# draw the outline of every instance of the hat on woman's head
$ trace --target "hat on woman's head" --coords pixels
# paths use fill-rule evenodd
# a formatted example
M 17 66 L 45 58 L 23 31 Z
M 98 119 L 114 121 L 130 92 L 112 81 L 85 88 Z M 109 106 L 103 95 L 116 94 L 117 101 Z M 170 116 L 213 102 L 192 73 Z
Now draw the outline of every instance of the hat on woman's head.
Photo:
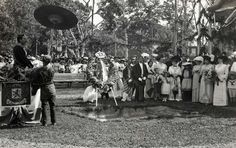
M 236 52 L 235 50 L 232 54 L 235 58 L 236 56 Z
M 146 53 L 142 53 L 141 56 L 144 57 L 149 57 L 150 55 Z
M 197 56 L 199 57 L 196 57 L 192 60 L 195 61 L 199 61 L 203 62 L 204 60 L 205 59 L 201 56 Z
M 153 57 L 158 57 L 158 54 L 153 53 L 152 56 Z
M 99 51 L 94 55 L 98 58 L 101 59 L 106 57 L 106 54 L 103 52 Z
M 181 65 L 184 66 L 189 66 L 193 64 L 190 62 L 185 62 Z

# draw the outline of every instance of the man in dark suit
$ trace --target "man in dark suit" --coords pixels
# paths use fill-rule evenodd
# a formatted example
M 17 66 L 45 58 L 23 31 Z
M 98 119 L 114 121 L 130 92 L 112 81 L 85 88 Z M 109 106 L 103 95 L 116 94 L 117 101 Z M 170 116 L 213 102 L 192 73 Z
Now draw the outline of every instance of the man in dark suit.
M 134 82 L 134 86 L 136 91 L 135 94 L 135 100 L 138 101 L 144 101 L 144 91 L 145 83 L 147 78 L 148 72 L 146 65 L 145 63 L 144 65 L 144 59 L 141 55 L 138 60 L 138 62 L 132 69 L 131 75 Z
M 18 35 L 17 39 L 18 45 L 16 45 L 13 49 L 14 62 L 14 66 L 18 66 L 24 69 L 24 68 L 28 67 L 29 68 L 33 68 L 33 66 L 29 59 L 27 59 L 27 53 L 24 48 L 25 44 L 26 46 L 27 41 L 26 37 L 23 35 Z

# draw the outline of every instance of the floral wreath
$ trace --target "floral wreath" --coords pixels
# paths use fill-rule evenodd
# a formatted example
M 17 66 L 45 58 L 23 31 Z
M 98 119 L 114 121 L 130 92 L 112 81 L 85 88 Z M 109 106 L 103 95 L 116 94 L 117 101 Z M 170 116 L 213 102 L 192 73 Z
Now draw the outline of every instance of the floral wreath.
M 103 52 L 99 51 L 96 53 L 95 52 L 95 56 L 100 59 L 103 58 L 107 57 L 105 56 L 107 55 Z

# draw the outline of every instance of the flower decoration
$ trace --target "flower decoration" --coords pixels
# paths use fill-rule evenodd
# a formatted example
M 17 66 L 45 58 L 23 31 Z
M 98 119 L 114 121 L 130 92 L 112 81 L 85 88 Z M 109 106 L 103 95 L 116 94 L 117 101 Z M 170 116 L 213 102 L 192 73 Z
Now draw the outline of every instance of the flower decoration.
M 106 54 L 103 52 L 99 51 L 94 55 L 98 58 L 101 59 L 106 57 Z

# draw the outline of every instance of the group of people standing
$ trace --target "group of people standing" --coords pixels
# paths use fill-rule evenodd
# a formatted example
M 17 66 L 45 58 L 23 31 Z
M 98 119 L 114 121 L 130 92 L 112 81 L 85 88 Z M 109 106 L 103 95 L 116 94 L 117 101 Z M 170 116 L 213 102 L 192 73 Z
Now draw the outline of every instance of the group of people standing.
M 146 53 L 142 53 L 140 56 L 131 58 L 122 64 L 121 69 L 118 63 L 114 62 L 114 59 L 110 58 L 108 63 L 104 61 L 105 56 L 101 57 L 97 57 L 97 70 L 95 70 L 97 74 L 91 74 L 92 78 L 94 76 L 104 82 L 112 81 L 112 88 L 116 91 L 120 89 L 122 101 L 129 101 L 133 100 L 141 102 L 150 99 L 166 101 L 170 100 L 199 102 L 205 104 L 212 104 L 216 106 L 225 106 L 232 102 L 236 102 L 236 61 L 236 54 L 234 53 L 231 60 L 224 56 L 220 56 L 213 58 L 207 55 L 195 57 L 194 59 L 182 59 L 178 56 L 174 56 L 169 58 L 155 54 L 150 55 Z M 88 72 L 89 70 L 89 64 L 88 66 Z

